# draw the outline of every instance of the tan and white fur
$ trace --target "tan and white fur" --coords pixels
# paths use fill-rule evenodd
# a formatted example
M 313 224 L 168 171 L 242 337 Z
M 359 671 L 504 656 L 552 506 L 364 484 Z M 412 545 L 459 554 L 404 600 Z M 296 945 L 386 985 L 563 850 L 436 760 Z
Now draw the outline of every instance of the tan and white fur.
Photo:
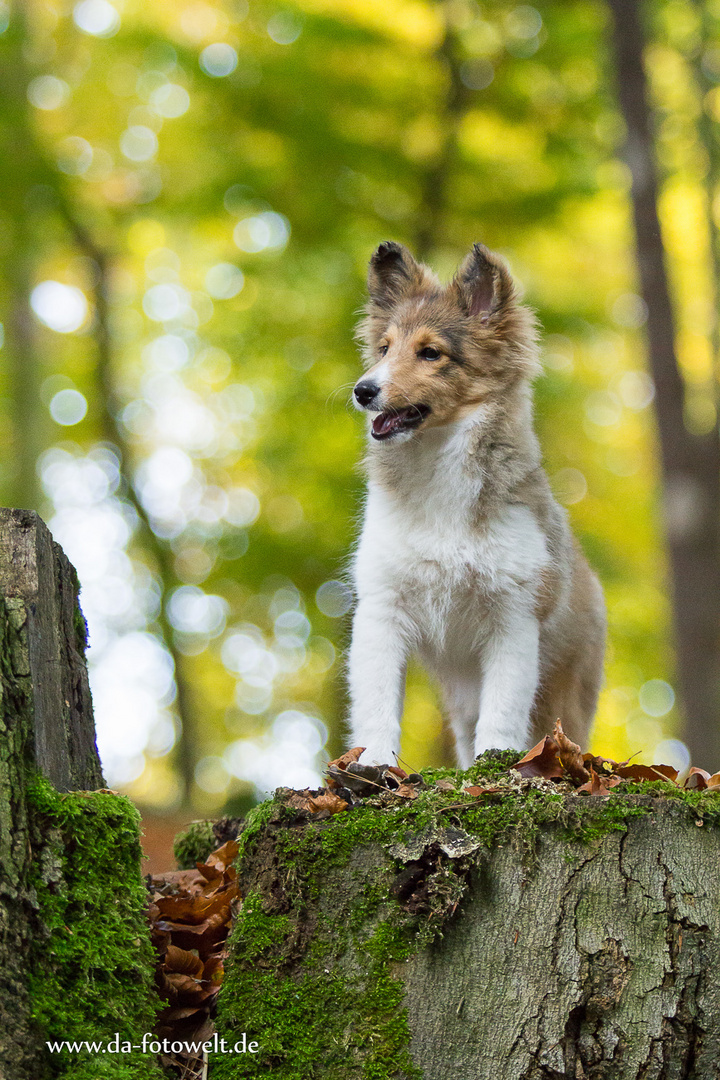
M 353 564 L 357 600 L 349 659 L 352 744 L 367 746 L 361 762 L 393 763 L 399 751 L 407 658 L 416 653 L 440 684 L 454 735 L 459 766 L 466 767 L 488 747 L 524 749 L 550 731 L 559 717 L 568 736 L 584 746 L 596 706 L 602 673 L 606 617 L 601 589 L 571 533 L 565 513 L 552 496 L 532 422 L 531 381 L 540 370 L 534 316 L 520 302 L 504 261 L 477 244 L 446 288 L 400 244 L 384 243 L 374 252 L 369 271 L 369 303 L 359 329 L 367 370 L 353 390 L 354 403 L 370 414 L 367 497 L 362 533 Z

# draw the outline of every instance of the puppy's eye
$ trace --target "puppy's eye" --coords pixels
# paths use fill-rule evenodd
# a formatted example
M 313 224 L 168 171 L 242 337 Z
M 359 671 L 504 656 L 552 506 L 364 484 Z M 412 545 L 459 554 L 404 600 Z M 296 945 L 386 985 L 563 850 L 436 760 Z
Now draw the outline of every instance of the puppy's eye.
M 389 345 L 385 344 L 380 346 L 379 353 L 381 357 L 383 357 L 387 354 L 388 350 L 388 346 Z
M 418 357 L 425 360 L 437 360 L 441 355 L 440 351 L 436 348 L 429 345 L 417 353 Z

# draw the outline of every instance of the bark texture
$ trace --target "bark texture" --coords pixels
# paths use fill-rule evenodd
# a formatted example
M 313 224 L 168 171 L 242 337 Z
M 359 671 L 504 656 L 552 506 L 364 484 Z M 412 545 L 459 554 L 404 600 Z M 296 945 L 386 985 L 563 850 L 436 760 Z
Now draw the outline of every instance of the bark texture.
M 220 1034 L 235 1042 L 243 1031 L 260 1046 L 257 1053 L 218 1058 L 210 1074 L 222 1080 L 256 1075 L 323 1080 L 449 1080 L 716 1080 L 720 1058 L 720 991 L 716 974 L 720 965 L 720 796 L 704 800 L 614 794 L 605 799 L 548 796 L 545 803 L 531 795 L 527 809 L 517 804 L 512 825 L 489 837 L 500 821 L 498 806 L 446 814 L 408 831 L 408 815 L 352 810 L 329 821 L 301 823 L 284 812 L 270 812 L 259 827 L 251 823 L 241 840 L 240 888 L 246 899 L 233 937 L 220 1004 Z
M 404 976 L 413 1055 L 427 1080 L 469 1075 L 481 1080 L 651 1080 L 716 1078 L 720 1053 L 720 991 L 714 975 L 720 962 L 720 879 L 713 869 L 720 853 L 718 830 L 699 828 L 692 817 L 661 804 L 649 815 L 630 819 L 626 833 L 614 832 L 568 861 L 564 847 L 552 834 L 539 837 L 537 871 L 526 875 L 510 847 L 502 846 L 484 866 L 475 868 L 468 898 L 462 913 L 436 945 L 417 954 Z
M 31 703 L 27 654 L 21 634 L 23 614 L 7 608 L 0 598 L 0 960 L 0 1080 L 31 1080 L 34 1054 L 30 1047 L 30 1014 L 25 965 L 28 929 L 32 908 L 27 882 L 30 860 L 30 823 L 25 791 L 28 767 L 32 754 Z
M 23 678 L 28 679 L 27 692 L 32 702 L 32 722 L 35 765 L 58 790 L 92 790 L 104 785 L 96 747 L 92 706 L 85 660 L 86 627 L 78 605 L 79 583 L 74 569 L 37 514 L 32 511 L 0 508 L 0 591 L 22 635 L 27 656 Z

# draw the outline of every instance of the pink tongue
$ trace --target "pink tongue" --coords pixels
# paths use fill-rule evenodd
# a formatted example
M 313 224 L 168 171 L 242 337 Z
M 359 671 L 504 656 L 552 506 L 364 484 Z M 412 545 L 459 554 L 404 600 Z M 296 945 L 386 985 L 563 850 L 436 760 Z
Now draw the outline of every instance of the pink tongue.
M 373 430 L 376 435 L 382 435 L 387 434 L 401 427 L 406 411 L 399 413 L 387 413 L 376 416 L 373 422 Z

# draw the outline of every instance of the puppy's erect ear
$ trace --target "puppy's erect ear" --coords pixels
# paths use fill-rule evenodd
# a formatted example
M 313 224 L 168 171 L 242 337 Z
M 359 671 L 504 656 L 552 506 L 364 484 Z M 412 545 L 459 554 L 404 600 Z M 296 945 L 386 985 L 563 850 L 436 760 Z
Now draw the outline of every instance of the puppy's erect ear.
M 380 244 L 374 253 L 370 261 L 368 276 L 368 288 L 371 300 L 382 307 L 390 307 L 403 297 L 412 287 L 420 283 L 423 276 L 422 269 L 405 247 L 395 242 L 387 241 Z
M 479 318 L 481 323 L 485 323 L 509 301 L 514 298 L 515 290 L 509 271 L 501 259 L 492 253 L 483 244 L 475 244 L 459 269 L 452 283 L 458 297 L 458 301 L 467 315 Z

